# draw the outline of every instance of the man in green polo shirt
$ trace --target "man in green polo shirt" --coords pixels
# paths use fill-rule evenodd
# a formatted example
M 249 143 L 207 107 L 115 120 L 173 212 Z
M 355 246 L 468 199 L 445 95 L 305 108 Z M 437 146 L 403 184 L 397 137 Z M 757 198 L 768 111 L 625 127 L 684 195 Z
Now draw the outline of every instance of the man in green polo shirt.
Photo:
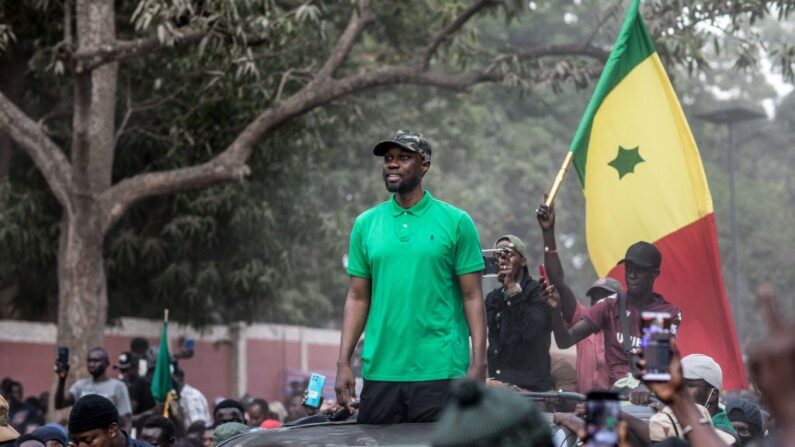
M 362 354 L 364 386 L 361 395 L 358 422 L 369 424 L 435 421 L 448 399 L 450 379 L 466 375 L 484 382 L 486 374 L 486 325 L 480 273 L 484 266 L 477 232 L 474 223 L 467 213 L 435 198 L 422 188 L 422 180 L 431 165 L 431 145 L 420 133 L 399 131 L 392 139 L 380 142 L 372 149 L 375 156 L 383 156 L 383 177 L 388 191 L 393 193 L 390 200 L 363 212 L 356 220 L 351 233 L 347 271 L 351 279 L 344 310 L 341 344 L 335 388 L 339 405 L 348 406 L 355 396 L 354 377 L 350 365 L 351 355 L 366 325 L 366 337 Z

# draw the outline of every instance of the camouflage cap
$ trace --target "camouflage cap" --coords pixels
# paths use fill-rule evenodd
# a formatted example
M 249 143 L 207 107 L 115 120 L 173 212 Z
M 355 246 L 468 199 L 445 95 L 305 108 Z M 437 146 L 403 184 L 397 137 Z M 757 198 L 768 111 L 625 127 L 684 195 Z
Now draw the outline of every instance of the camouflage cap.
M 398 130 L 394 136 L 390 139 L 379 142 L 373 149 L 374 156 L 384 156 L 390 147 L 397 146 L 410 151 L 416 152 L 421 155 L 424 161 L 430 161 L 432 152 L 431 146 L 429 142 L 421 133 L 404 130 Z

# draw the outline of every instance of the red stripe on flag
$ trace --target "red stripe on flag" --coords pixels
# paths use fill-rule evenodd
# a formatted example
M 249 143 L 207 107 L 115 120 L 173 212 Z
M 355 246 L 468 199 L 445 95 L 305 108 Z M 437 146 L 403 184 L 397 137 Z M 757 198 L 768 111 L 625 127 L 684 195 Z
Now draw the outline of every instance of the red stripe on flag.
M 720 268 L 720 261 L 713 213 L 666 236 L 653 243 L 662 253 L 661 273 L 655 284 L 655 291 L 682 310 L 682 323 L 678 335 L 678 343 L 683 355 L 699 353 L 711 356 L 721 366 L 723 374 L 723 387 L 730 390 L 745 389 L 748 385 L 737 339 L 734 322 L 727 299 Z M 623 264 L 611 270 L 609 275 L 625 284 Z

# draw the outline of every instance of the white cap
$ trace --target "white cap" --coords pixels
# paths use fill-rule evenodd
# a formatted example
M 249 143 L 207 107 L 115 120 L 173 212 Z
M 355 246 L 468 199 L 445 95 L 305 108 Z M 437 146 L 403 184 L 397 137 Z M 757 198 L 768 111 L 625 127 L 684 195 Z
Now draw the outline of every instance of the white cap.
M 710 385 L 720 391 L 722 388 L 722 370 L 719 364 L 710 357 L 702 354 L 692 354 L 682 358 L 681 363 L 684 378 L 694 380 L 702 379 Z

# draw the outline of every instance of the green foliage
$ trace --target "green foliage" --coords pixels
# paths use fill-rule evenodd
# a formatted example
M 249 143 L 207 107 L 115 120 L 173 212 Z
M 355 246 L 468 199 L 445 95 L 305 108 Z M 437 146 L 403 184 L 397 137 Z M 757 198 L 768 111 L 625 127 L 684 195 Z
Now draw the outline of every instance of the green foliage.
M 174 319 L 199 326 L 243 320 L 335 325 L 339 318 L 347 284 L 342 262 L 352 221 L 363 210 L 388 198 L 380 176 L 380 163 L 370 152 L 373 143 L 401 128 L 422 129 L 434 145 L 434 161 L 425 185 L 438 197 L 472 213 L 486 248 L 501 234 L 516 233 L 532 247 L 531 264 L 539 263 L 542 247 L 533 212 L 558 169 L 602 65 L 590 56 L 523 58 L 522 51 L 552 45 L 589 43 L 602 49 L 611 45 L 624 12 L 617 1 L 531 1 L 502 2 L 443 43 L 431 65 L 435 71 L 451 73 L 488 67 L 505 76 L 503 85 L 478 87 L 464 94 L 417 87 L 384 87 L 341 100 L 296 119 L 269 135 L 250 160 L 252 175 L 244 181 L 142 201 L 114 226 L 105 243 L 111 318 L 126 315 L 159 318 L 164 307 L 170 307 Z M 264 109 L 300 90 L 318 70 L 347 22 L 353 2 L 143 0 L 119 4 L 118 37 L 125 39 L 154 36 L 175 49 L 124 61 L 120 66 L 117 108 L 118 139 L 113 170 L 114 183 L 137 174 L 200 164 L 220 152 Z M 738 89 L 745 103 L 776 98 L 773 90 L 755 70 L 732 72 L 731 66 L 752 68 L 760 56 L 759 41 L 775 42 L 769 53 L 785 75 L 791 75 L 792 51 L 785 34 L 763 19 L 777 3 L 784 20 L 791 9 L 782 2 L 722 2 L 646 1 L 643 12 L 688 114 L 722 107 L 711 88 Z M 791 290 L 793 228 L 792 155 L 787 149 L 793 133 L 795 110 L 791 100 L 782 104 L 772 128 L 743 147 L 739 177 L 743 254 L 746 291 L 762 278 L 772 278 L 782 290 Z M 56 287 L 55 258 L 60 210 L 26 156 L 15 154 L 10 182 L 0 187 L 0 287 L 19 286 L 18 304 L 23 318 L 54 318 L 54 311 L 42 316 L 41 307 L 51 308 Z M 59 5 L 46 3 L 13 17 L 7 7 L 0 8 L 0 38 L 12 31 L 19 42 L 35 43 L 22 108 L 42 123 L 57 143 L 67 149 L 71 138 L 71 78 L 54 74 L 52 50 L 62 37 Z M 419 63 L 421 48 L 471 2 L 458 0 L 434 2 L 374 1 L 376 18 L 337 75 L 343 76 L 387 66 Z M 579 293 L 594 279 L 584 239 L 583 200 L 577 179 L 570 175 L 558 201 L 558 233 L 567 276 Z M 725 171 L 719 131 L 692 119 L 714 195 L 721 247 L 729 247 Z M 180 48 L 176 40 L 194 29 L 207 34 L 195 47 Z

